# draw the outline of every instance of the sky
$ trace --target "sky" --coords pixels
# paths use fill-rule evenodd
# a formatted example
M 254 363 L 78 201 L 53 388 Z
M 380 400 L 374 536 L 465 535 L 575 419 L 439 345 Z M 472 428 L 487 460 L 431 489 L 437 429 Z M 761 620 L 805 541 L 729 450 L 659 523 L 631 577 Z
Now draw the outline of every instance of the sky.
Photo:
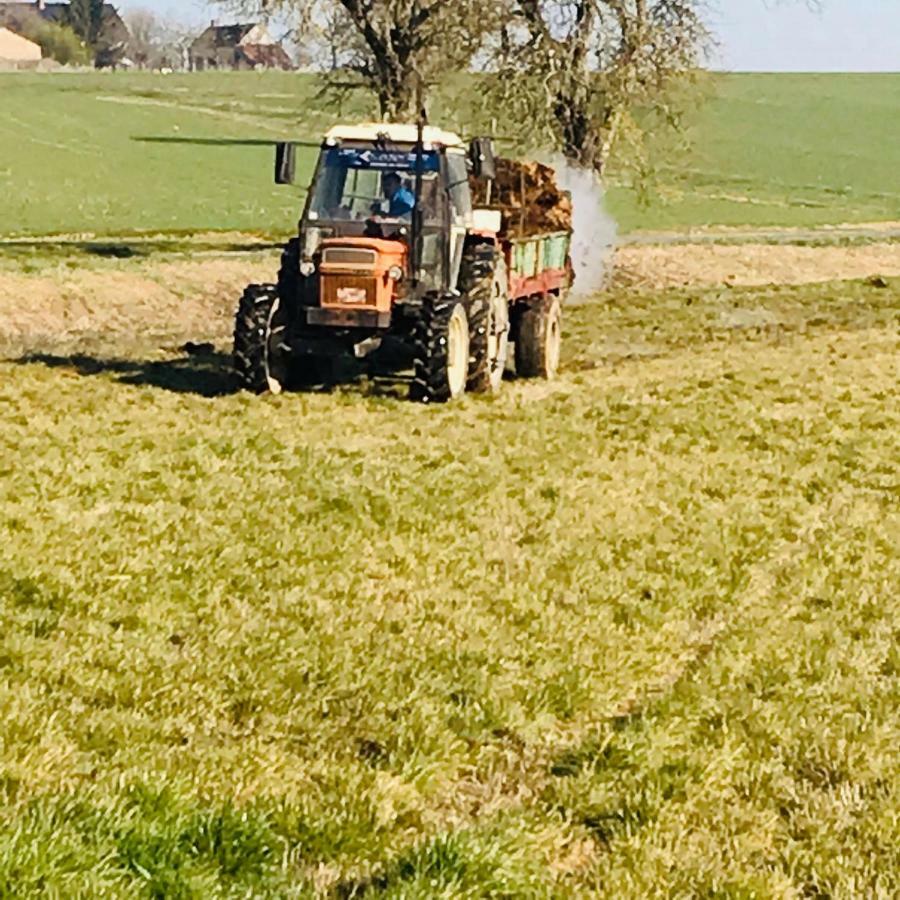
M 805 0 L 707 0 L 713 8 L 711 23 L 720 46 L 712 63 L 714 68 L 739 71 L 900 71 L 900 0 L 820 0 L 821 10 L 812 11 Z M 224 23 L 229 19 L 221 10 L 201 0 L 113 0 L 123 13 L 136 8 L 145 8 L 202 26 L 214 18 Z

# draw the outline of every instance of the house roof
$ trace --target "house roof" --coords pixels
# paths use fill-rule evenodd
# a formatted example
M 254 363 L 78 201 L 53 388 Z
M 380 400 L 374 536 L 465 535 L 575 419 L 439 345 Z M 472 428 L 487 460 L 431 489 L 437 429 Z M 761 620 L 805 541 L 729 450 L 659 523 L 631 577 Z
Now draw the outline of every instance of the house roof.
M 225 26 L 211 25 L 196 39 L 195 44 L 202 42 L 206 43 L 211 41 L 216 48 L 229 48 L 238 46 L 259 23 L 245 23 Z
M 69 3 L 45 3 L 43 8 L 39 8 L 35 2 L 0 2 L 0 17 L 25 15 L 32 14 L 38 15 L 47 20 L 58 21 L 66 19 L 69 13 Z M 113 16 L 120 18 L 115 6 L 110 3 L 105 3 L 103 9 L 104 17 Z
M 294 65 L 288 54 L 280 44 L 247 44 L 240 47 L 238 51 L 247 61 L 250 65 L 270 68 L 293 69 Z

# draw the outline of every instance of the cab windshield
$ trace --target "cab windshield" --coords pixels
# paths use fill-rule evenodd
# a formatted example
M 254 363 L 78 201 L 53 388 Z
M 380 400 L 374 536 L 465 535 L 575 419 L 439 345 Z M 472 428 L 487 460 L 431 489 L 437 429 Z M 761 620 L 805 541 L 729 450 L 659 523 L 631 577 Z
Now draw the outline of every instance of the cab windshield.
M 403 220 L 411 219 L 414 204 L 416 157 L 415 150 L 332 147 L 324 151 L 310 204 L 309 219 L 335 221 L 339 220 L 364 221 L 374 216 Z M 421 198 L 425 219 L 436 219 L 439 214 L 438 198 L 440 161 L 438 153 L 428 152 L 422 156 L 423 181 Z

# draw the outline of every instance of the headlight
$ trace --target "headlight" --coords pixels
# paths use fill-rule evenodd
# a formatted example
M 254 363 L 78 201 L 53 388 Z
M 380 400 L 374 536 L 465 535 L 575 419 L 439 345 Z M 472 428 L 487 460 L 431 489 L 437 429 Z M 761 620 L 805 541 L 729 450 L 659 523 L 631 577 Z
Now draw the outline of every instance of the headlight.
M 404 275 L 404 271 L 402 267 L 398 266 L 393 266 L 388 270 L 388 274 L 389 278 L 393 280 L 398 282 L 403 280 Z
M 312 260 L 319 251 L 322 241 L 333 234 L 333 229 L 320 228 L 314 227 L 307 227 L 302 235 L 303 239 L 301 257 L 305 260 Z
M 311 261 L 306 260 L 300 263 L 300 267 L 299 268 L 300 272 L 304 277 L 308 277 L 314 274 L 316 270 L 315 264 Z

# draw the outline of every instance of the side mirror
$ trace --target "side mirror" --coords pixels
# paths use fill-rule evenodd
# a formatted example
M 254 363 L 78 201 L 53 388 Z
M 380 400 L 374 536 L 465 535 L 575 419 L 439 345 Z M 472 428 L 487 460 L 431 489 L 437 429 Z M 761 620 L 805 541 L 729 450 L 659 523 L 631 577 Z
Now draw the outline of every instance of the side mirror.
M 275 183 L 279 185 L 291 185 L 295 183 L 296 177 L 296 145 L 288 142 L 279 142 L 276 147 Z
M 469 150 L 469 158 L 475 178 L 496 179 L 496 167 L 492 141 L 490 138 L 477 138 L 471 142 Z

